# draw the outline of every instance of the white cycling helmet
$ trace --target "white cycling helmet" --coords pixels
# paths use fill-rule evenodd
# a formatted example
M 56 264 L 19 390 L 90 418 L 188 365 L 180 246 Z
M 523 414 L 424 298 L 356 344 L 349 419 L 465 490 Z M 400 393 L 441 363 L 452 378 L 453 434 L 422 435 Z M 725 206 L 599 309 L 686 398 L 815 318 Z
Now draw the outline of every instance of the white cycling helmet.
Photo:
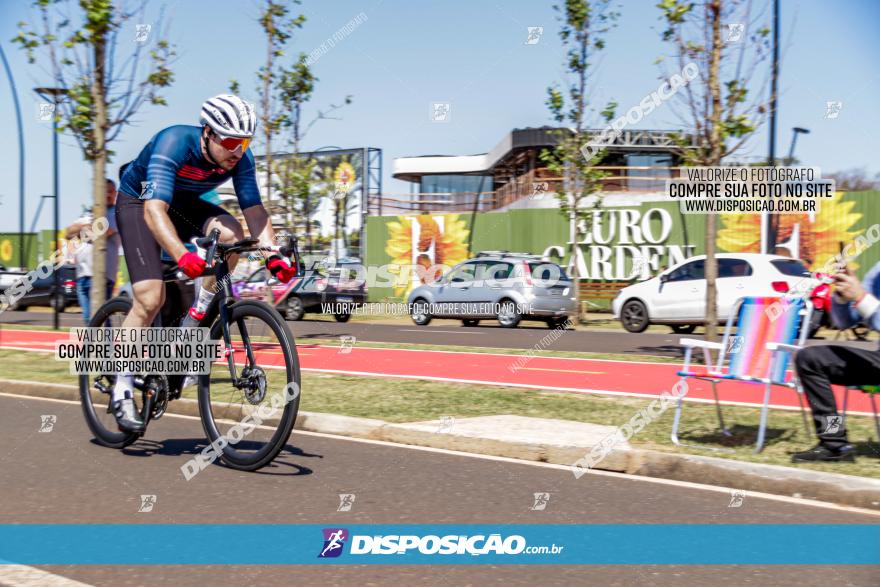
M 231 94 L 221 94 L 213 97 L 204 102 L 201 109 L 200 120 L 201 124 L 209 126 L 216 133 L 226 137 L 247 138 L 253 137 L 256 129 L 256 114 L 253 104 Z

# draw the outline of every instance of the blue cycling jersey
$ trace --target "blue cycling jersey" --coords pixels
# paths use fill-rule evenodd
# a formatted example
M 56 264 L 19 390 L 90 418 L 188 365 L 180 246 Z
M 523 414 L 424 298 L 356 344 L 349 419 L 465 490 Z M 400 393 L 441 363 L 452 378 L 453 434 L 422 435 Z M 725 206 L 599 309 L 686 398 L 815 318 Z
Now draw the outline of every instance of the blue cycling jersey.
M 167 128 L 156 134 L 125 170 L 121 178 L 119 191 L 133 197 L 162 200 L 175 209 L 186 209 L 188 203 L 225 182 L 231 177 L 239 205 L 242 210 L 262 203 L 256 180 L 254 158 L 249 149 L 235 167 L 229 172 L 213 165 L 203 158 L 201 151 L 202 127 L 183 125 L 175 125 Z

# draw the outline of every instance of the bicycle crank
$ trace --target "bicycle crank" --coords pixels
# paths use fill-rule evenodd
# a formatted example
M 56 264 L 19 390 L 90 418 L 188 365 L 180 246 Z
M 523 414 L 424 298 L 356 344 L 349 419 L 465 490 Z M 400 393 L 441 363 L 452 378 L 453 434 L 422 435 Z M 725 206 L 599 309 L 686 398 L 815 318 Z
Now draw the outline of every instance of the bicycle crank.
M 147 405 L 147 401 L 148 395 L 152 400 L 152 410 L 151 419 L 160 419 L 167 409 L 169 398 L 169 385 L 166 376 L 162 375 L 149 375 L 144 378 L 141 388 L 144 396 L 144 405 Z

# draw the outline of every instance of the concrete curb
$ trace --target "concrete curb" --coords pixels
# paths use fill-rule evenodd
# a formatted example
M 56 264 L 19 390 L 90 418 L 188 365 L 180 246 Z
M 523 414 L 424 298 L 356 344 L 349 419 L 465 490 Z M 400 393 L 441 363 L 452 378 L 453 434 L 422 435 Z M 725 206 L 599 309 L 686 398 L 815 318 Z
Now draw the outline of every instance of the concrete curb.
M 670 453 L 640 449 L 614 450 L 603 460 L 598 469 L 648 477 L 684 481 L 814 500 L 872 509 L 880 511 L 880 480 L 861 477 L 695 455 Z M 382 420 L 300 411 L 295 425 L 296 429 L 337 435 L 543 462 L 569 466 L 586 455 L 583 446 L 562 446 L 552 443 L 503 441 L 419 429 L 411 425 L 390 423 Z M 4 379 L 0 379 L 0 390 L 8 393 L 56 399 L 79 400 L 77 386 Z M 181 399 L 170 403 L 168 412 L 181 415 L 199 416 L 198 404 L 195 400 Z

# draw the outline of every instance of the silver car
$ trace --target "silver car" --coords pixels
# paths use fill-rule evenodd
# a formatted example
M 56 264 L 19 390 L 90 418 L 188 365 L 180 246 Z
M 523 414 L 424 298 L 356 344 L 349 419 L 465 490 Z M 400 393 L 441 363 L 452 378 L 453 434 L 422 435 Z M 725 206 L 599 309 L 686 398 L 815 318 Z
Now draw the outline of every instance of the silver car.
M 421 326 L 427 325 L 434 318 L 462 319 L 464 326 L 476 326 L 481 319 L 496 319 L 502 327 L 514 328 L 523 320 L 539 320 L 556 329 L 577 314 L 576 297 L 571 280 L 559 265 L 543 260 L 538 256 L 500 251 L 481 253 L 475 258 L 457 265 L 437 281 L 417 287 L 410 294 L 407 300 L 414 323 Z

